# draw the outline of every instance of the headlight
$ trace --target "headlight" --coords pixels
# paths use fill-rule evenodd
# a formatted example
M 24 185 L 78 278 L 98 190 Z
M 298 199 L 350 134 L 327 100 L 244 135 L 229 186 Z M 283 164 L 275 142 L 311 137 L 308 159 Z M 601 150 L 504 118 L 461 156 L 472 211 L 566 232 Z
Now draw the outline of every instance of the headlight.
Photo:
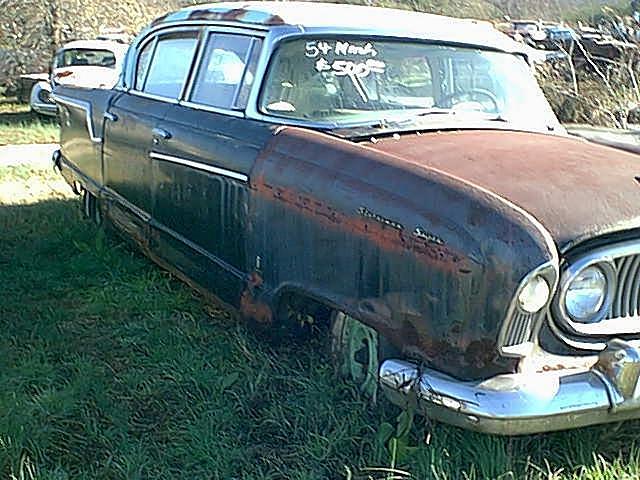
M 44 89 L 43 89 L 38 92 L 38 97 L 41 102 L 46 103 L 52 103 L 51 97 L 51 93 L 48 91 Z
M 567 289 L 565 297 L 565 305 L 566 311 L 573 320 L 580 323 L 595 323 L 601 320 L 601 314 L 606 302 L 608 289 L 607 277 L 601 268 L 595 265 L 586 268 L 577 274 Z
M 550 288 L 546 280 L 541 275 L 536 275 L 528 281 L 519 294 L 518 299 L 521 309 L 529 313 L 533 313 L 537 312 L 544 307 L 549 299 L 550 293 Z

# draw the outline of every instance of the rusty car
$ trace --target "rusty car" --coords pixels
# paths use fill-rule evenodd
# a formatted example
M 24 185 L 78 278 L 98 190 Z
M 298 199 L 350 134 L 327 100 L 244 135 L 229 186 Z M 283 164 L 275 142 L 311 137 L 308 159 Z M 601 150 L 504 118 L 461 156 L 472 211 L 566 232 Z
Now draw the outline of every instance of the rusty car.
M 161 266 L 204 293 L 231 306 L 257 328 L 278 331 L 324 324 L 337 372 L 368 397 L 381 392 L 398 406 L 412 404 L 429 417 L 476 431 L 508 435 L 551 431 L 640 417 L 640 163 L 637 155 L 570 136 L 558 121 L 536 81 L 525 48 L 484 22 L 374 7 L 296 2 L 232 2 L 187 7 L 159 18 L 138 36 L 128 51 L 120 80 L 112 90 L 58 85 L 54 92 L 61 123 L 61 148 L 53 156 L 54 165 L 83 200 L 84 211 L 91 219 L 122 232 Z

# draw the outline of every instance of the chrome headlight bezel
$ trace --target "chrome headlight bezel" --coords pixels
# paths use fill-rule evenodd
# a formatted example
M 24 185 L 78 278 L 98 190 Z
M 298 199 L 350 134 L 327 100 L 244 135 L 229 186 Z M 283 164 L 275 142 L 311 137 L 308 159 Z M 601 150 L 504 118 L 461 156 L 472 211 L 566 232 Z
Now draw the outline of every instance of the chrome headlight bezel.
M 554 306 L 554 312 L 556 316 L 568 324 L 571 329 L 578 333 L 585 334 L 595 333 L 591 331 L 599 328 L 598 325 L 605 319 L 611 307 L 614 297 L 616 282 L 616 268 L 610 260 L 602 259 L 593 259 L 589 261 L 577 262 L 569 266 L 562 275 L 559 286 L 558 292 Z M 605 287 L 604 298 L 597 311 L 588 317 L 580 318 L 573 317 L 568 310 L 566 303 L 568 294 L 571 287 L 577 277 L 589 268 L 597 268 L 601 271 L 605 278 L 606 283 Z

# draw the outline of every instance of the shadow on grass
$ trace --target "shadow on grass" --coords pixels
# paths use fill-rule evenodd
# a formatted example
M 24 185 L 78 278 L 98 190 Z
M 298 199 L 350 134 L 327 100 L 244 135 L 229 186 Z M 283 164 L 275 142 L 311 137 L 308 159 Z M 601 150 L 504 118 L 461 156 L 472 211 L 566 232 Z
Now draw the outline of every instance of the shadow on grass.
M 19 126 L 32 123 L 37 123 L 53 125 L 57 125 L 57 119 L 54 117 L 40 115 L 32 111 L 19 111 L 15 112 L 0 112 L 0 124 Z
M 49 200 L 30 205 L 0 205 L 0 329 L 0 473 L 2 477 L 35 478 L 182 477 L 327 479 L 346 478 L 347 467 L 355 478 L 388 478 L 363 471 L 363 467 L 390 467 L 394 456 L 398 466 L 420 479 L 637 478 L 639 471 L 637 422 L 512 439 L 482 435 L 417 419 L 405 454 L 395 455 L 379 435 L 385 422 L 395 428 L 398 409 L 382 402 L 372 407 L 336 379 L 329 364 L 325 339 L 267 344 L 221 308 L 204 305 L 201 299 L 113 235 L 103 233 L 81 217 L 78 200 Z

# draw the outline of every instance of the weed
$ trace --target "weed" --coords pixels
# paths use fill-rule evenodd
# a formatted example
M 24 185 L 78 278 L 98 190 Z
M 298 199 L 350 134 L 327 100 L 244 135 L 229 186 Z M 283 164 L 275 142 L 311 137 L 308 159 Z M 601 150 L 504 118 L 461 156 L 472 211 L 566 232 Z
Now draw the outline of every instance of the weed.
M 413 406 L 403 412 L 381 400 L 375 407 L 360 399 L 354 390 L 335 380 L 324 338 L 312 337 L 297 342 L 266 343 L 221 307 L 204 304 L 197 295 L 110 234 L 105 236 L 80 214 L 80 204 L 53 172 L 16 167 L 0 169 L 0 181 L 18 191 L 39 182 L 38 195 L 0 198 L 0 328 L 0 476 L 13 479 L 124 478 L 317 479 L 389 480 L 426 479 L 638 479 L 640 464 L 636 422 L 511 439 L 482 435 L 423 420 L 413 414 Z

